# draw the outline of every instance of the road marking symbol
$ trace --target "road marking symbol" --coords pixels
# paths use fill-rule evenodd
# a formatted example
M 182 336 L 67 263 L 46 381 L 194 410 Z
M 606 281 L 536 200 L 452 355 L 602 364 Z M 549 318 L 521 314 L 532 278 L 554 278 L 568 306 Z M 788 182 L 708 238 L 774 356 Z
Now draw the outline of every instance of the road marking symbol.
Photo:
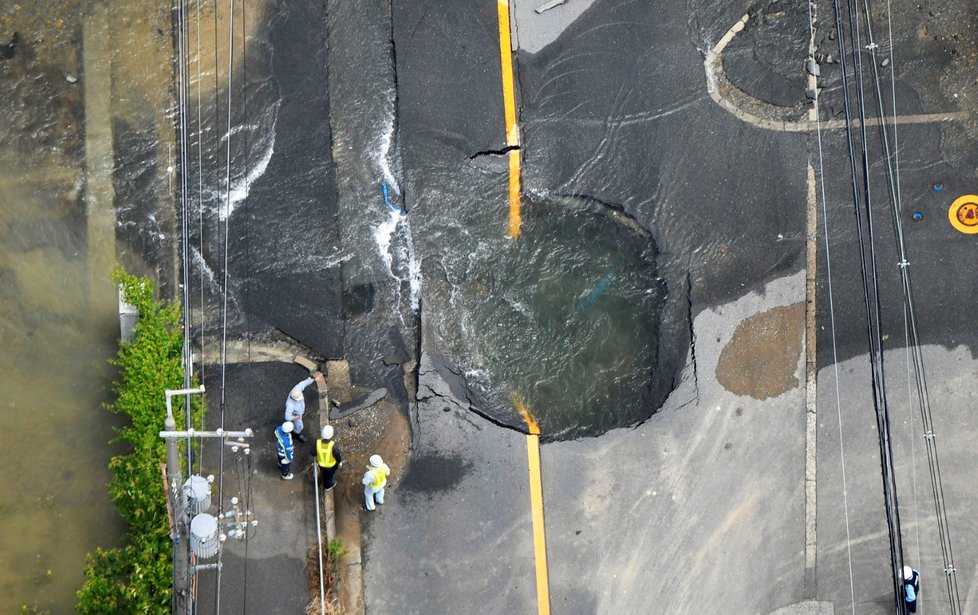
M 964 195 L 955 200 L 950 207 L 948 214 L 951 225 L 960 232 L 966 234 L 978 234 L 978 196 L 974 195 Z

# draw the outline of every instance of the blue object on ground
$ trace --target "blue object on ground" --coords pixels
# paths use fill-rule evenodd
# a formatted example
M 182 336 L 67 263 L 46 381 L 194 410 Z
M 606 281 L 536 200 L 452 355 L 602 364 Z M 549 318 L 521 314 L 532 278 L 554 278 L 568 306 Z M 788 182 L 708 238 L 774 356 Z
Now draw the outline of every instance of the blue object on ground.
M 383 195 L 383 199 L 385 203 L 390 209 L 392 211 L 398 211 L 405 214 L 408 213 L 406 207 L 398 207 L 393 204 L 390 199 L 389 189 L 385 182 L 381 182 L 381 186 Z
M 610 267 L 601 278 L 583 299 L 576 304 L 576 309 L 582 311 L 592 306 L 600 299 L 602 295 L 606 293 L 614 277 L 614 270 Z

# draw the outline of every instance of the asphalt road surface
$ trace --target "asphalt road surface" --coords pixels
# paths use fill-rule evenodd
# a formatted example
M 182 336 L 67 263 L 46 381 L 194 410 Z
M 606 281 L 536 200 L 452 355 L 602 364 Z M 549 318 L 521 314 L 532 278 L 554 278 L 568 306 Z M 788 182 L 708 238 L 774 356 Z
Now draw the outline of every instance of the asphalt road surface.
M 657 415 L 633 429 L 615 430 L 598 437 L 541 446 L 549 605 L 556 612 L 887 612 L 894 605 L 867 355 L 866 328 L 845 133 L 831 124 L 841 116 L 838 65 L 826 61 L 819 110 L 825 131 L 792 129 L 783 122 L 808 120 L 808 12 L 776 3 L 720 6 L 598 2 L 561 4 L 542 14 L 518 6 L 512 23 L 523 190 L 537 197 L 583 195 L 622 210 L 652 232 L 665 257 L 663 276 L 671 291 L 689 305 L 690 336 L 674 340 L 683 357 L 675 389 Z M 414 460 L 389 506 L 366 525 L 365 582 L 367 612 L 530 612 L 545 609 L 529 586 L 539 581 L 523 440 L 473 416 L 423 366 L 415 422 Z M 940 448 L 949 519 L 965 605 L 970 597 L 973 559 L 966 516 L 974 454 L 963 444 L 972 428 L 963 417 L 975 395 L 959 382 L 973 371 L 974 330 L 966 316 L 975 284 L 966 267 L 973 241 L 947 225 L 948 193 L 973 191 L 974 143 L 962 121 L 923 121 L 899 126 L 907 247 L 912 255 L 916 306 L 937 425 L 950 434 Z M 467 174 L 466 155 L 505 147 L 495 5 L 486 1 L 442 12 L 422 2 L 397 4 L 393 16 L 405 178 L 421 208 L 457 186 L 448 168 Z M 934 516 L 927 507 L 927 464 L 907 396 L 892 394 L 890 407 L 906 559 L 931 579 L 921 598 L 929 610 L 950 613 Z M 952 54 L 920 37 L 922 16 L 901 4 L 893 9 L 894 44 L 898 64 L 897 116 L 961 112 L 953 97 L 939 94 Z M 871 181 L 877 196 L 879 283 L 888 365 L 900 365 L 903 307 L 879 139 L 871 132 L 867 142 Z M 709 90 L 703 59 L 746 12 L 746 28 L 732 31 L 725 77 L 741 116 L 716 103 Z M 818 7 L 816 43 L 832 47 L 831 6 Z M 505 166 L 499 164 L 496 189 L 477 187 L 505 204 Z M 889 386 L 907 389 L 906 363 L 889 371 Z M 422 355 L 440 353 L 422 330 Z

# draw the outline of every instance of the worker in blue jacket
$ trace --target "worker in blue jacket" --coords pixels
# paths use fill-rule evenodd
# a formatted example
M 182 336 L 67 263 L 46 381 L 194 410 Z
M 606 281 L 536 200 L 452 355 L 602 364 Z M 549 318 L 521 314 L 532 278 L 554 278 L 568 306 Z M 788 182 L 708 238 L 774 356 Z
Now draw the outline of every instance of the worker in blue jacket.
M 281 469 L 281 478 L 284 480 L 292 480 L 294 477 L 290 471 L 290 467 L 294 456 L 294 449 L 292 437 L 294 426 L 291 421 L 286 421 L 275 429 L 275 435 L 278 461 Z
M 920 578 L 919 571 L 908 566 L 904 566 L 902 573 L 902 577 L 904 592 L 904 597 L 905 613 L 916 613 L 917 609 L 917 603 L 920 592 Z

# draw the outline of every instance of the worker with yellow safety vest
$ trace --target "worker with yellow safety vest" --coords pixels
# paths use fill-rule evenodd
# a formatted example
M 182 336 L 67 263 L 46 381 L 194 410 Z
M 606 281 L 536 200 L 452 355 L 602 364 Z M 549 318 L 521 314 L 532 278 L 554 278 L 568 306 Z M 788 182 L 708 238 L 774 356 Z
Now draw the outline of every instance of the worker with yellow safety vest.
M 334 475 L 342 464 L 342 457 L 337 443 L 333 440 L 334 430 L 332 426 L 327 425 L 322 428 L 321 435 L 321 439 L 317 439 L 312 455 L 316 458 L 316 462 L 323 477 L 322 482 L 324 490 L 331 490 L 335 485 Z
M 365 507 L 367 511 L 371 511 L 375 510 L 374 501 L 381 506 L 384 502 L 385 487 L 390 473 L 390 469 L 383 461 L 380 455 L 373 454 L 369 459 L 370 464 L 367 468 L 362 480 L 364 485 Z

